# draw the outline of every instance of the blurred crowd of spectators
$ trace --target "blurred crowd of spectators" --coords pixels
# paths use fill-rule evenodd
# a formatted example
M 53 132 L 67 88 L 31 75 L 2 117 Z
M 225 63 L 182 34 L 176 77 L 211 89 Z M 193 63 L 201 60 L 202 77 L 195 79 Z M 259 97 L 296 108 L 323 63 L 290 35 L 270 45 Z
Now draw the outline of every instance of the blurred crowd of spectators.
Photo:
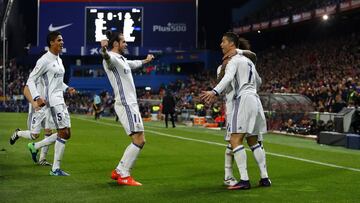
M 283 45 L 280 47 L 273 47 L 259 54 L 259 60 L 257 68 L 263 80 L 263 84 L 261 88 L 261 92 L 282 93 L 299 93 L 305 95 L 311 99 L 316 110 L 322 112 L 339 112 L 345 106 L 360 106 L 360 36 L 354 33 L 350 36 L 342 37 L 335 39 L 328 39 L 320 41 L 310 41 L 288 46 Z
M 276 3 L 270 3 L 263 9 L 261 9 L 257 12 L 253 14 L 248 16 L 239 22 L 235 22 L 235 26 L 247 25 L 255 23 L 260 23 L 260 22 L 273 20 L 278 18 L 287 17 L 291 15 L 300 13 L 305 12 L 313 11 L 318 8 L 320 8 L 331 5 L 338 5 L 342 2 L 348 1 L 350 0 L 319 0 L 315 1 L 311 0 L 304 0 L 300 1 L 296 0 L 277 0 Z
M 23 112 L 28 110 L 28 105 L 26 101 L 24 101 L 24 96 L 22 95 L 22 91 L 25 84 L 30 71 L 29 67 L 24 67 L 20 65 L 17 65 L 15 59 L 8 61 L 8 67 L 5 71 L 6 91 L 6 95 L 8 95 L 9 99 L 7 102 L 3 103 L 4 98 L 3 97 L 3 69 L 1 69 L 0 74 L 0 94 L 1 98 L 0 103 L 0 111 Z

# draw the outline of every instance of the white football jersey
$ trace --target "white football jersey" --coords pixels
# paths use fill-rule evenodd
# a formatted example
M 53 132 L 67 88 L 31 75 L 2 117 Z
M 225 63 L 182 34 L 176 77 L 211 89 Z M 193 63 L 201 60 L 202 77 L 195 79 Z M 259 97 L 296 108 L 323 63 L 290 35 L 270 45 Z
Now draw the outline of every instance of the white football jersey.
M 35 67 L 31 73 L 27 81 L 28 86 L 31 94 L 34 99 L 41 96 L 41 92 L 38 91 L 36 87 L 36 82 L 40 77 L 44 82 L 44 94 L 47 105 L 51 107 L 60 104 L 65 104 L 64 100 L 63 93 L 68 87 L 63 81 L 65 70 L 62 61 L 60 57 L 55 55 L 49 51 L 43 55 L 37 62 Z
M 117 53 L 109 51 L 108 54 L 110 57 L 109 61 L 103 60 L 103 66 L 108 77 L 114 92 L 115 97 L 115 101 L 123 105 L 127 105 L 137 103 L 137 98 L 136 91 L 132 75 L 131 70 L 132 69 L 138 68 L 142 66 L 142 60 L 128 60 L 121 55 Z
M 235 98 L 239 98 L 242 94 L 257 94 L 257 90 L 261 84 L 261 79 L 256 70 L 255 66 L 252 61 L 244 56 L 238 54 L 238 55 L 233 56 L 226 66 L 225 73 L 224 77 L 222 79 L 213 90 L 220 94 L 225 91 L 228 100 L 230 95 Z M 221 66 L 218 69 L 218 73 L 220 72 Z

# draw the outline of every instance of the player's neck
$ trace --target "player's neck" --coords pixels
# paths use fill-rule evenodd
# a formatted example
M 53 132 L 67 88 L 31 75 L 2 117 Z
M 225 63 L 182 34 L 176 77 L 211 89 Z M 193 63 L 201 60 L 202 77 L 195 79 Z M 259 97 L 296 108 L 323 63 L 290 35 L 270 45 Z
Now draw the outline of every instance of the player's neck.
M 230 48 L 225 54 L 224 52 L 224 56 L 230 55 L 229 54 L 234 52 L 235 50 L 236 52 L 236 48 Z
M 236 55 L 237 51 L 236 53 L 236 48 L 231 48 L 225 53 L 224 54 L 224 55 L 222 59 L 223 60 L 228 60 L 235 55 Z
M 50 52 L 56 56 L 60 55 L 58 54 L 60 53 L 52 49 L 49 49 Z
M 111 52 L 117 53 L 121 55 L 123 54 L 116 48 L 114 48 L 110 50 L 113 51 Z

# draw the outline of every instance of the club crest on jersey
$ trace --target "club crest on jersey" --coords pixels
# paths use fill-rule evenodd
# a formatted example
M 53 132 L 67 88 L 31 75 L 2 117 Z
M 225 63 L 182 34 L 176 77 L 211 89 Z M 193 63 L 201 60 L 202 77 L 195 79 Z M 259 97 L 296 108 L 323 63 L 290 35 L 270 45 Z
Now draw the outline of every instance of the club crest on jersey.
M 55 78 L 63 77 L 64 74 L 62 73 L 55 73 L 54 75 L 54 79 Z
M 124 73 L 126 74 L 130 73 L 131 70 L 129 69 L 124 69 Z

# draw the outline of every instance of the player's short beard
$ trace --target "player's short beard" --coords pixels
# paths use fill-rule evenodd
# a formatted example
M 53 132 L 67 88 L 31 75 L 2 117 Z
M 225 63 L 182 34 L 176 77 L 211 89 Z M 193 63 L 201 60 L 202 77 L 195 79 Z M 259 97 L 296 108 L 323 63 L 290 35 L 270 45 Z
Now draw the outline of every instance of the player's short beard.
M 123 49 L 119 48 L 121 47 L 119 46 L 118 50 L 121 55 L 124 53 Z
M 122 55 L 125 54 L 127 47 L 126 47 L 122 49 L 119 49 L 119 53 Z

